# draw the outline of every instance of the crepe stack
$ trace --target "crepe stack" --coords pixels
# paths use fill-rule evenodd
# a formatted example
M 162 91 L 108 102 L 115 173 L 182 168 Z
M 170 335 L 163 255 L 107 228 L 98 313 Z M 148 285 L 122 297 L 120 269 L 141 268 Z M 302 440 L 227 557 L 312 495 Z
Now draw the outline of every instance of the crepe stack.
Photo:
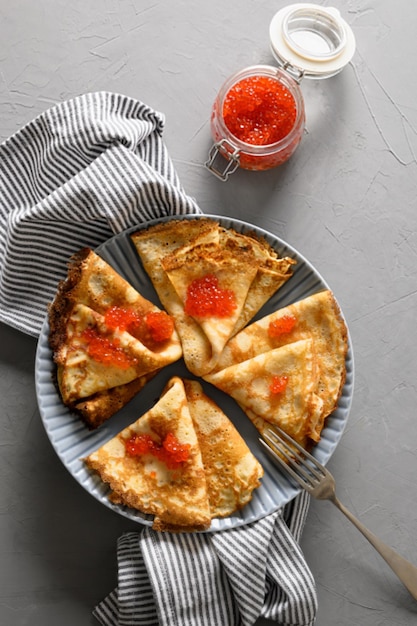
M 345 361 L 347 350 L 347 330 L 334 296 L 329 290 L 325 290 L 266 316 L 243 329 L 228 342 L 216 364 L 214 371 L 204 376 L 206 380 L 233 397 L 261 432 L 271 424 L 278 425 L 303 446 L 308 447 L 314 442 L 319 441 L 326 417 L 336 408 L 346 376 Z
M 180 340 L 168 315 L 143 297 L 108 264 L 90 249 L 84 249 L 71 258 L 66 279 L 60 283 L 54 300 L 49 309 L 50 343 L 57 368 L 57 384 L 64 404 L 80 414 L 89 427 L 94 428 L 101 424 L 125 404 L 163 367 L 179 359 L 182 354 Z M 161 340 L 148 326 L 148 320 L 171 324 L 172 328 Z M 131 320 L 130 326 L 125 320 Z
M 266 301 L 289 279 L 294 261 L 288 257 L 280 258 L 267 242 L 253 235 L 238 233 L 232 229 L 223 228 L 213 219 L 201 219 L 168 221 L 134 233 L 131 237 L 146 270 L 165 309 L 173 316 L 181 341 L 185 363 L 190 372 L 197 376 L 206 374 L 214 369 L 228 341 L 249 322 Z M 187 308 L 187 300 L 190 286 L 209 277 L 217 281 L 221 293 L 233 294 L 234 309 L 225 315 L 221 313 L 190 312 Z
M 212 518 L 230 515 L 249 501 L 263 474 L 262 468 L 230 421 L 217 405 L 205 395 L 199 382 L 173 377 L 168 383 L 157 403 L 139 419 L 85 459 L 88 466 L 100 474 L 101 478 L 111 486 L 111 500 L 154 516 L 153 529 L 176 532 L 204 530 L 210 527 Z M 160 451 L 168 437 L 175 437 L 176 443 L 173 452 L 187 450 L 182 460 L 174 464 L 160 455 Z M 129 451 L 127 442 L 143 441 L 134 437 L 151 439 L 151 448 L 133 455 Z

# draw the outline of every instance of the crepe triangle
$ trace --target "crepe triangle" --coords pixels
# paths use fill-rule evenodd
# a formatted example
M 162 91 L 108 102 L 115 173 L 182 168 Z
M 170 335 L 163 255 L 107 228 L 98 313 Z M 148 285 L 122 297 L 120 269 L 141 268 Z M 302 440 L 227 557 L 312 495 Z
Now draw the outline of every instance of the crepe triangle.
M 66 279 L 59 284 L 56 296 L 49 308 L 49 339 L 57 369 L 57 380 L 63 402 L 79 413 L 90 427 L 96 427 L 130 400 L 160 368 L 179 359 L 182 354 L 180 341 L 172 322 L 165 313 L 139 293 L 107 263 L 87 247 L 71 258 Z M 87 334 L 96 342 L 101 337 L 102 351 L 107 344 L 115 359 L 108 358 L 106 363 L 93 357 Z M 154 322 L 171 323 L 171 331 L 161 339 L 151 332 L 148 322 Z M 124 354 L 125 363 L 121 365 L 120 359 Z M 136 323 L 125 324 L 130 319 Z M 131 360 L 127 367 L 126 360 Z
M 157 530 L 186 531 L 203 530 L 210 526 L 211 517 L 204 469 L 199 444 L 190 414 L 182 381 L 175 377 L 168 384 L 163 394 L 156 404 L 141 417 L 85 459 L 88 466 L 99 473 L 102 480 L 109 484 L 113 493 L 112 497 L 114 501 L 137 509 L 146 514 L 154 515 L 153 528 Z M 146 452 L 132 457 L 127 450 L 126 443 L 136 436 L 153 440 L 157 450 L 163 449 L 168 437 L 174 437 L 177 445 L 188 450 L 184 460 L 169 468 L 164 459 L 152 452 Z
M 170 256 L 162 260 L 162 266 L 174 288 L 186 315 L 191 316 L 201 328 L 210 345 L 211 355 L 209 369 L 216 362 L 228 340 L 232 335 L 237 322 L 242 312 L 251 285 L 257 273 L 257 266 L 253 262 L 253 255 L 249 252 L 236 256 L 225 248 L 220 248 L 214 244 L 205 244 L 196 246 L 186 252 Z M 207 299 L 210 305 L 214 298 L 209 291 L 207 296 L 204 284 L 205 279 L 215 280 L 215 294 L 232 293 L 235 308 L 224 316 L 220 313 L 199 314 L 199 310 Z M 197 312 L 188 314 L 186 305 L 190 287 L 199 282 L 203 285 L 198 296 Z M 179 330 L 183 345 L 189 333 L 181 334 L 182 326 Z
M 94 429 L 98 427 L 113 415 L 121 409 L 144 388 L 147 383 L 157 374 L 159 370 L 145 374 L 127 383 L 101 391 L 97 392 L 91 396 L 77 400 L 71 405 L 71 409 L 78 413 L 83 419 L 90 429 Z
M 312 339 L 305 339 L 283 346 L 228 367 L 218 372 L 206 375 L 205 379 L 235 399 L 256 426 L 255 416 L 271 424 L 277 424 L 302 445 L 306 446 L 316 427 L 316 422 L 320 417 L 322 409 L 322 401 L 317 397 L 318 372 Z M 279 386 L 281 380 L 284 384 L 281 390 Z M 278 390 L 274 387 L 278 381 Z
M 237 321 L 232 336 L 246 325 L 270 298 L 292 275 L 292 266 L 296 264 L 295 260 L 288 257 L 279 258 L 277 253 L 264 239 L 248 234 L 244 235 L 231 229 L 222 229 L 220 233 L 220 244 L 233 250 L 234 254 L 238 255 L 250 246 L 256 260 L 257 272 L 248 292 L 244 307 Z
M 202 329 L 196 321 L 190 316 L 185 315 L 183 305 L 162 266 L 161 261 L 178 249 L 186 250 L 200 244 L 218 242 L 219 238 L 218 225 L 213 221 L 206 219 L 194 219 L 190 220 L 176 220 L 160 223 L 150 228 L 133 233 L 131 237 L 144 267 L 162 304 L 175 320 L 176 328 L 181 338 L 184 359 L 189 370 L 197 375 L 211 359 L 211 347 Z
M 141 417 L 84 460 L 88 466 L 98 472 L 103 481 L 111 485 L 111 500 L 155 516 L 152 528 L 157 530 L 182 531 L 202 530 L 209 527 L 212 518 L 230 515 L 250 501 L 254 489 L 260 485 L 263 469 L 231 422 L 223 412 L 204 392 L 199 382 L 172 377 L 168 382 L 158 402 Z M 186 446 L 189 450 L 183 460 L 174 467 L 170 467 L 169 460 L 160 455 L 161 443 L 172 434 L 176 439 L 175 448 Z M 140 450 L 137 456 L 131 456 L 126 445 L 136 436 L 151 438 L 158 449 Z
M 74 401 L 91 396 L 96 393 L 128 383 L 139 377 L 158 369 L 167 362 L 167 356 L 150 350 L 128 332 L 110 328 L 106 324 L 104 317 L 83 304 L 75 304 L 67 319 L 65 346 L 61 346 L 58 375 L 59 383 L 64 403 L 71 405 Z
M 175 319 L 177 329 L 181 339 L 185 363 L 192 373 L 199 376 L 212 370 L 226 342 L 251 319 L 269 298 L 291 275 L 291 266 L 296 262 L 286 257 L 280 260 L 274 249 L 264 240 L 251 233 L 242 235 L 230 228 L 223 228 L 215 220 L 203 218 L 190 220 L 175 220 L 158 224 L 133 234 L 132 240 L 163 305 Z M 228 258 L 234 279 L 232 284 L 238 292 L 238 306 L 231 317 L 219 321 L 218 317 L 206 319 L 188 314 L 184 309 L 188 279 L 206 271 L 217 277 L 217 272 L 223 271 Z M 231 273 L 226 282 L 230 283 Z
M 263 475 L 263 469 L 233 424 L 216 403 L 205 394 L 200 383 L 194 380 L 184 380 L 184 384 L 188 405 L 201 450 L 203 463 L 205 471 L 210 508 L 212 517 L 225 517 L 240 509 L 251 500 L 253 491 L 260 485 L 260 479 Z
M 331 291 L 323 290 L 276 311 L 254 322 L 238 333 L 229 341 L 216 365 L 216 371 L 293 342 L 309 338 L 313 339 L 319 372 L 319 379 L 317 393 L 323 402 L 323 414 L 324 418 L 332 412 L 336 406 L 344 383 L 346 374 L 347 330 L 338 305 Z

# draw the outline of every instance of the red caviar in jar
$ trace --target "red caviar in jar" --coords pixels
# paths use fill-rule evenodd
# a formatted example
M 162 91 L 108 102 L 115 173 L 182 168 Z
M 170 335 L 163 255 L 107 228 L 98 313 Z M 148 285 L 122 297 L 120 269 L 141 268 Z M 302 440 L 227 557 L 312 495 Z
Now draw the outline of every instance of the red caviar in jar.
M 189 315 L 200 317 L 219 317 L 223 318 L 231 316 L 236 308 L 236 298 L 233 290 L 221 288 L 217 277 L 212 274 L 208 274 L 200 278 L 192 281 L 187 290 L 187 295 L 185 305 L 185 312 Z
M 120 342 L 116 339 L 111 340 L 108 338 L 100 334 L 92 328 L 87 328 L 82 333 L 82 339 L 87 342 L 87 351 L 89 356 L 98 362 L 108 365 L 116 366 L 121 369 L 125 370 L 137 363 L 137 360 L 133 357 L 129 356 L 120 346 Z
M 293 315 L 288 314 L 274 320 L 270 322 L 268 329 L 268 335 L 272 338 L 276 338 L 289 333 L 292 331 L 297 321 Z
M 168 469 L 178 469 L 184 462 L 188 460 L 190 452 L 190 444 L 181 444 L 173 433 L 168 433 L 160 444 L 153 440 L 151 436 L 147 434 L 135 434 L 129 439 L 125 441 L 126 452 L 131 456 L 140 456 L 149 454 L 164 462 Z
M 282 375 L 276 375 L 272 377 L 272 380 L 270 386 L 270 391 L 274 394 L 278 394 L 284 392 L 287 386 L 288 382 L 288 376 Z
M 289 73 L 276 67 L 265 65 L 259 65 L 246 68 L 229 77 L 222 85 L 214 102 L 211 115 L 211 131 L 214 141 L 206 167 L 224 181 L 239 167 L 248 170 L 266 170 L 282 164 L 292 156 L 302 138 L 305 122 L 305 113 L 304 100 L 299 85 Z M 218 155 L 226 159 L 228 165 L 223 169 L 218 166 Z
M 241 80 L 232 87 L 226 95 L 223 105 L 223 118 L 227 127 L 234 136 L 245 143 L 257 145 L 263 145 L 276 143 L 288 135 L 293 127 L 296 119 L 297 109 L 295 100 L 292 94 L 284 84 L 270 77 L 255 75 Z

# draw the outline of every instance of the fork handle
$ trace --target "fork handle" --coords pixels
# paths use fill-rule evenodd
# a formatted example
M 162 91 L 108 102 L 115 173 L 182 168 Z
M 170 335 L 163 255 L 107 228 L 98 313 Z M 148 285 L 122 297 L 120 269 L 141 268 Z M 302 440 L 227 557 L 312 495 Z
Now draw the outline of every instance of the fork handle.
M 379 553 L 395 573 L 413 597 L 417 600 L 417 567 L 416 567 L 383 542 L 364 526 L 335 496 L 332 501 L 339 509 L 356 527 Z

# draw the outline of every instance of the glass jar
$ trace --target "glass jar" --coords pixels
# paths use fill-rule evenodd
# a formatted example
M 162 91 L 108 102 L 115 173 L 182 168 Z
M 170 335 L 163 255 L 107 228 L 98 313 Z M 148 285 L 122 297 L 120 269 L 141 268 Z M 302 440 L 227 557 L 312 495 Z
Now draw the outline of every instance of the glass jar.
M 229 77 L 220 88 L 212 108 L 211 117 L 211 131 L 214 141 L 205 166 L 224 182 L 239 167 L 249 170 L 266 170 L 282 164 L 290 158 L 299 144 L 303 135 L 305 120 L 304 100 L 299 84 L 302 78 L 327 78 L 340 72 L 352 58 L 355 50 L 355 39 L 352 31 L 337 9 L 309 3 L 300 3 L 285 7 L 275 14 L 270 24 L 269 33 L 271 52 L 279 67 L 267 65 L 257 65 L 243 69 Z M 265 137 L 248 139 L 245 133 L 246 120 L 242 119 L 243 136 L 239 129 L 240 118 L 238 109 L 231 125 L 229 116 L 228 96 L 234 97 L 238 103 L 242 96 L 240 113 L 244 113 L 245 106 L 250 114 L 260 106 L 260 119 L 251 120 L 269 133 L 274 123 L 273 119 L 275 109 L 279 118 L 281 114 L 279 108 L 272 108 L 266 123 L 261 113 L 267 106 L 257 92 L 253 89 L 253 99 L 250 103 L 248 83 L 241 82 L 247 80 L 252 81 L 265 79 L 271 80 L 288 92 L 293 99 L 294 116 L 292 125 L 287 127 L 287 132 L 276 140 L 266 142 Z
M 258 65 L 243 69 L 227 79 L 219 91 L 213 105 L 211 116 L 211 131 L 215 143 L 210 151 L 207 167 L 222 180 L 226 180 L 238 167 L 249 170 L 264 170 L 276 167 L 290 158 L 301 140 L 305 124 L 305 113 L 304 100 L 298 84 L 288 73 L 276 67 L 264 65 Z M 264 143 L 266 137 L 260 137 L 261 133 L 273 136 L 275 121 L 271 116 L 265 117 L 264 108 L 270 88 L 278 90 L 274 97 L 282 99 L 283 105 L 277 107 L 284 118 L 281 122 L 286 123 L 285 116 L 287 112 L 284 108 L 285 103 L 291 123 L 289 130 L 282 137 L 275 141 Z M 235 126 L 242 128 L 240 138 L 230 129 L 230 113 L 225 117 L 225 102 L 232 97 L 232 93 L 237 105 L 236 115 L 241 117 L 233 120 Z M 247 128 L 243 128 L 248 117 L 251 117 L 251 126 L 263 127 L 256 137 L 246 142 L 242 136 L 246 133 L 245 138 L 254 133 Z M 222 171 L 217 165 L 219 154 L 228 162 Z M 268 79 L 266 83 L 260 84 L 258 79 Z M 256 91 L 256 84 L 260 85 L 260 90 Z M 254 97 L 257 102 L 253 106 Z

